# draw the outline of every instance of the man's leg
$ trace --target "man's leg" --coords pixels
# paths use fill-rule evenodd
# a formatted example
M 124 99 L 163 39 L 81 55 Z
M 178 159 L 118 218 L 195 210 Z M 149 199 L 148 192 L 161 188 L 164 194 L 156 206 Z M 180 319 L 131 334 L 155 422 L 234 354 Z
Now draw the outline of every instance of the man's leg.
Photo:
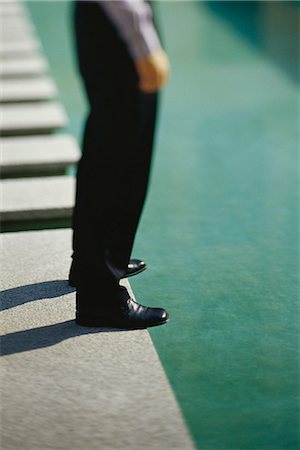
M 156 112 L 157 94 L 141 94 L 137 87 L 137 78 L 133 64 L 124 46 L 110 23 L 96 3 L 80 2 L 77 7 L 76 18 L 77 44 L 81 70 L 85 83 L 90 103 L 90 112 L 85 131 L 83 154 L 78 167 L 76 202 L 74 214 L 74 247 L 78 277 L 77 307 L 82 317 L 87 315 L 89 311 L 96 311 L 103 307 L 107 308 L 117 298 L 124 298 L 124 293 L 118 282 L 126 272 L 138 223 L 146 194 L 150 167 Z M 131 306 L 131 314 L 143 314 L 139 318 L 138 323 L 148 325 L 162 323 L 168 319 L 164 310 L 153 310 L 146 320 L 145 311 Z M 131 323 L 135 328 L 137 323 L 134 319 Z M 101 290 L 101 299 L 97 289 L 98 285 Z M 119 316 L 117 323 L 124 324 Z

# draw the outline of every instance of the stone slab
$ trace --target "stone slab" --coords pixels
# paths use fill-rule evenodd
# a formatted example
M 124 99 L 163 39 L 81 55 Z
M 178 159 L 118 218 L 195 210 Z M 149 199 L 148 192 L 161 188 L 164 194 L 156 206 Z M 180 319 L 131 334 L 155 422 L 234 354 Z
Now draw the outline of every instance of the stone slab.
M 177 403 L 147 330 L 127 331 L 105 328 L 87 328 L 77 326 L 74 321 L 75 293 L 67 284 L 67 276 L 70 263 L 71 245 L 71 230 L 9 233 L 1 236 L 3 253 L 1 266 L 3 318 L 2 359 L 2 450 L 70 450 L 175 450 L 190 450 L 194 448 Z M 101 298 L 101 286 L 99 285 L 99 301 Z M 123 283 L 130 289 L 128 282 Z
M 71 217 L 75 196 L 75 178 L 72 176 L 56 176 L 51 177 L 16 179 L 8 179 L 0 181 L 0 189 L 2 201 L 0 207 L 0 214 L 2 222 L 6 222 L 32 220 L 58 219 Z
M 2 175 L 31 173 L 39 172 L 46 169 L 49 171 L 63 170 L 68 166 L 76 163 L 81 155 L 76 140 L 70 135 L 61 135 L 38 136 L 28 137 L 18 137 L 0 138 L 0 170 Z
M 47 71 L 48 65 L 46 59 L 39 55 L 28 57 L 24 57 L 5 59 L 0 62 L 0 78 L 9 78 L 11 79 L 17 77 L 35 76 L 42 75 Z
M 36 55 L 39 50 L 41 49 L 41 45 L 38 39 L 32 38 L 11 41 L 5 40 L 0 41 L 0 57 L 5 58 L 9 58 L 14 57 L 17 55 L 24 55 L 28 54 L 31 56 Z
M 3 21 L 0 17 L 0 38 L 1 42 L 17 42 L 22 40 L 26 40 L 36 38 L 36 32 L 34 27 L 32 23 L 28 22 L 24 22 L 24 20 L 20 20 L 17 18 Z
M 59 102 L 41 102 L 39 103 L 13 104 L 4 104 L 0 105 L 0 135 L 4 136 L 7 135 L 30 134 L 47 133 L 59 128 L 66 126 L 67 122 L 67 117 L 64 109 Z
M 27 14 L 27 10 L 22 2 L 3 1 L 1 2 L 0 3 L 0 17 L 20 16 L 21 15 L 22 16 Z
M 24 14 L 3 15 L 1 16 L 0 14 L 0 18 L 1 28 L 5 30 L 4 31 L 8 29 L 14 30 L 21 29 L 28 29 L 32 30 L 35 29 L 34 25 L 28 13 L 27 12 Z
M 57 95 L 57 89 L 55 83 L 49 77 L 43 76 L 44 77 L 33 78 L 27 79 L 29 78 L 10 80 L 12 79 L 4 79 L 0 80 L 0 103 L 10 103 L 34 101 L 49 100 L 54 99 Z

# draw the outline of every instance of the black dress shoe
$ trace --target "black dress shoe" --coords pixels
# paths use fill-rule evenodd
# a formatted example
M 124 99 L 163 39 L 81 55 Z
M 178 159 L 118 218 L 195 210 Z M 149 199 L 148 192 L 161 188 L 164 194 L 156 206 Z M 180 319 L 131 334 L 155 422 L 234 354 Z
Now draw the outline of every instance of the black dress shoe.
M 78 325 L 92 327 L 109 327 L 125 329 L 140 329 L 160 325 L 165 323 L 170 319 L 168 314 L 163 308 L 157 308 L 147 307 L 139 304 L 129 296 L 129 295 L 125 287 L 120 287 L 121 290 L 119 294 L 108 303 L 103 305 L 100 309 L 88 309 L 80 307 L 86 303 L 84 297 L 80 291 L 77 291 L 76 296 L 77 311 L 76 312 L 76 322 Z
M 131 277 L 138 274 L 142 272 L 147 268 L 147 264 L 143 261 L 138 259 L 131 259 L 128 265 L 127 270 L 123 278 L 126 278 Z M 72 262 L 69 275 L 69 285 L 72 287 L 76 287 L 77 283 L 76 278 L 76 276 L 74 272 L 74 267 L 73 260 Z

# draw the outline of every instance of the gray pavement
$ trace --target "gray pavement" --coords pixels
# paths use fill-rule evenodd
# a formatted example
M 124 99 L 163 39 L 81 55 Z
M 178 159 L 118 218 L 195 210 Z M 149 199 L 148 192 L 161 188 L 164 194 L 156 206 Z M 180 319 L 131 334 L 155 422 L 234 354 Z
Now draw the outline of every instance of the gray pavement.
M 4 17 L 0 17 L 0 38 L 2 42 L 17 42 L 21 40 L 27 40 L 36 37 L 36 32 L 35 28 L 33 24 L 18 18 L 19 17 L 13 18 L 8 19 Z
M 127 331 L 78 327 L 74 322 L 75 294 L 66 281 L 70 262 L 71 246 L 71 230 L 47 231 L 11 233 L 2 235 L 2 300 L 3 312 L 2 327 L 6 334 L 2 340 L 2 450 L 44 450 L 48 449 L 67 450 L 135 450 L 150 449 L 169 450 L 173 449 L 188 450 L 194 448 L 175 399 L 147 330 Z
M 86 328 L 77 326 L 74 321 L 75 307 L 75 291 L 68 286 L 67 278 L 71 257 L 71 230 L 54 230 L 50 231 L 8 233 L 0 236 L 1 244 L 0 269 L 1 273 L 2 339 L 2 356 L 1 450 L 138 450 L 143 449 L 156 450 L 188 450 L 194 447 L 178 406 L 147 330 L 129 331 L 104 328 Z M 7 138 L 0 139 L 3 152 L 1 164 L 4 171 L 33 170 L 43 167 L 53 170 L 59 165 L 73 162 L 79 157 L 79 151 L 70 136 L 49 136 L 11 137 L 15 135 L 47 133 L 66 125 L 67 119 L 64 110 L 58 102 L 0 105 L 0 133 Z M 0 182 L 3 200 L 1 205 L 2 221 L 70 217 L 74 199 L 74 178 L 70 176 L 51 177 L 45 178 L 4 180 Z M 5 60 L 0 73 L 2 77 L 34 74 L 45 70 L 37 51 L 41 46 L 34 36 L 34 27 L 18 7 L 5 7 L 0 4 L 2 19 L 0 53 Z M 3 101 L 22 101 L 30 98 L 15 98 L 18 81 L 2 81 Z M 20 91 L 23 97 L 26 91 L 24 81 Z M 25 55 L 30 59 L 23 65 Z M 101 297 L 101 285 L 97 294 Z M 126 279 L 123 283 L 130 289 Z
M 0 171 L 3 176 L 15 175 L 19 174 L 24 175 L 32 175 L 39 174 L 41 171 L 51 173 L 59 170 L 64 171 L 68 166 L 73 165 L 77 162 L 80 156 L 80 151 L 77 143 L 73 136 L 66 134 L 57 134 L 59 135 L 39 136 L 14 137 L 0 138 Z
M 0 191 L 3 199 L 0 206 L 1 221 L 34 220 L 60 218 L 68 218 L 71 216 L 73 205 L 75 198 L 75 178 L 72 176 L 47 177 L 26 179 L 8 179 L 0 181 Z
M 23 39 L 20 41 L 4 41 L 0 42 L 0 56 L 3 58 L 9 58 L 14 57 L 17 55 L 27 55 L 31 56 L 36 55 L 41 48 L 40 42 L 36 39 L 32 37 L 32 38 Z
M 20 57 L 7 59 L 0 62 L 0 78 L 6 78 L 11 79 L 23 77 L 35 77 L 43 74 L 48 70 L 48 65 L 46 59 L 40 55 L 37 55 L 29 57 Z
M 28 12 L 26 10 L 24 7 L 23 3 L 19 1 L 2 1 L 0 4 L 0 17 L 6 17 L 24 15 Z
M 55 84 L 52 79 L 47 76 L 41 76 L 37 78 L 6 79 L 0 79 L 0 102 L 5 103 L 28 102 L 33 101 L 50 100 L 56 97 L 58 92 Z
M 41 102 L 33 103 L 19 104 L 2 104 L 0 107 L 0 135 L 5 136 L 21 135 L 30 134 L 49 133 L 58 128 L 62 128 L 67 125 L 67 118 L 65 110 L 59 102 Z

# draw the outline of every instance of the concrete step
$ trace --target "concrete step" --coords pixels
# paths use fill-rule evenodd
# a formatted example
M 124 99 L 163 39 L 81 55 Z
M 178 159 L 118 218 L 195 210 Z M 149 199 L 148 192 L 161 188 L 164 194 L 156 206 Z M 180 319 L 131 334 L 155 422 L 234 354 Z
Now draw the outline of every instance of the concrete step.
M 35 28 L 32 23 L 23 19 L 15 18 L 15 17 L 8 20 L 4 20 L 0 18 L 0 40 L 2 43 L 9 42 L 17 42 L 30 39 L 36 38 L 36 32 Z
M 16 29 L 18 28 L 29 27 L 32 29 L 35 28 L 27 9 L 23 9 L 23 11 L 21 12 L 11 12 L 10 14 L 4 12 L 0 13 L 0 17 L 1 27 L 5 26 L 5 28 Z M 2 2 L 0 5 L 4 4 Z
M 14 16 L 22 16 L 27 14 L 27 11 L 23 3 L 19 1 L 20 2 L 6 1 L 0 3 L 0 17 L 3 18 Z
M 10 233 L 1 236 L 2 247 L 1 282 L 3 315 L 2 360 L 1 402 L 2 416 L 1 433 L 3 450 L 36 450 L 40 449 L 73 450 L 192 450 L 194 447 L 165 373 L 147 330 L 128 331 L 105 328 L 87 328 L 77 326 L 74 321 L 75 303 L 75 292 L 69 288 L 66 280 L 70 264 L 71 244 L 71 230 L 54 230 L 48 231 Z M 97 293 L 101 301 L 101 284 Z M 128 282 L 123 283 L 130 289 Z
M 7 222 L 27 221 L 40 220 L 70 218 L 75 198 L 75 178 L 72 176 L 56 176 L 52 177 L 48 177 L 25 179 L 8 179 L 0 181 L 0 187 L 2 202 L 0 208 L 1 222 Z
M 48 133 L 56 129 L 66 126 L 67 122 L 67 118 L 64 108 L 57 102 L 43 102 L 39 103 L 15 104 L 0 105 L 0 135 L 5 136 L 10 135 L 31 134 Z
M 50 100 L 56 97 L 58 93 L 54 82 L 48 77 L 44 76 L 39 78 L 27 79 L 29 78 L 10 80 L 12 79 L 0 79 L 0 103 L 10 103 L 47 100 Z
M 13 58 L 17 55 L 28 55 L 32 56 L 36 55 L 39 50 L 41 49 L 41 45 L 38 39 L 33 37 L 25 39 L 11 41 L 5 40 L 0 41 L 0 58 Z
M 48 67 L 46 59 L 39 55 L 36 56 L 5 59 L 0 62 L 0 78 L 7 78 L 11 79 L 16 78 L 20 78 L 30 76 L 30 77 L 42 75 L 47 71 Z
M 0 138 L 0 147 L 1 153 L 0 170 L 2 177 L 15 176 L 25 176 L 44 173 L 61 172 L 65 171 L 67 167 L 76 163 L 81 155 L 76 140 L 70 135 L 48 135 L 50 136 L 18 137 Z

